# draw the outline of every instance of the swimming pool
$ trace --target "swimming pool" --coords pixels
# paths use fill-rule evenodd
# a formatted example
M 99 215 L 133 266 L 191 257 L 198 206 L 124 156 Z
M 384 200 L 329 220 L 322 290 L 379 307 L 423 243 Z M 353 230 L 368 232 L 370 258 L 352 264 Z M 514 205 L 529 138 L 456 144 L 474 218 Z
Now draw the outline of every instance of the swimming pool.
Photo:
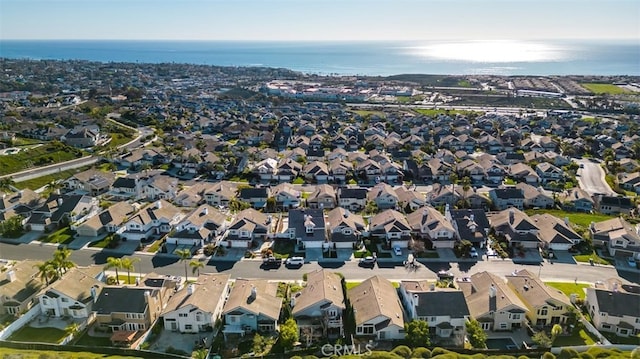
M 488 349 L 518 349 L 518 347 L 514 341 L 510 338 L 491 338 L 486 340 L 486 345 Z

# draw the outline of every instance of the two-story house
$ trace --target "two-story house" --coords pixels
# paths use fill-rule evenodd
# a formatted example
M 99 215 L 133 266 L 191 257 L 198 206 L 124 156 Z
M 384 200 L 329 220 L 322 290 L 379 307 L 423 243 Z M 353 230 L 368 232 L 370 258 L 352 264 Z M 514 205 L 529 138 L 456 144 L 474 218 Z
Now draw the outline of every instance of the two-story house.
M 249 208 L 239 212 L 228 228 L 228 235 L 220 241 L 220 244 L 227 247 L 242 248 L 249 248 L 253 239 L 264 239 L 270 232 L 272 218 L 269 216 L 250 208 Z
M 225 231 L 226 215 L 218 210 L 207 204 L 203 204 L 197 208 L 179 223 L 176 226 L 174 231 L 167 237 L 167 243 L 174 244 L 178 246 L 200 247 L 204 246 L 206 242 L 209 242 L 217 236 L 221 235 Z
M 433 248 L 453 248 L 456 238 L 456 232 L 451 222 L 436 209 L 430 206 L 425 206 L 407 215 L 407 220 L 411 228 L 411 233 L 415 236 L 428 240 Z M 448 213 L 448 204 L 445 209 Z
M 498 210 L 503 210 L 507 208 L 512 207 L 522 210 L 524 207 L 524 194 L 522 189 L 516 188 L 497 188 L 489 191 L 489 196 L 493 203 L 494 207 Z
M 292 184 L 286 183 L 281 183 L 276 186 L 271 188 L 271 196 L 275 198 L 276 204 L 276 208 L 280 210 L 284 210 L 288 209 L 297 208 L 301 205 L 301 192 L 294 188 Z
M 396 290 L 392 283 L 386 279 L 379 276 L 374 276 L 364 281 L 358 285 L 348 290 L 347 296 L 352 307 L 355 323 L 355 336 L 381 340 L 393 340 L 405 338 L 404 324 L 404 312 Z
M 65 187 L 70 190 L 81 190 L 90 195 L 95 196 L 108 192 L 115 180 L 115 174 L 112 172 L 106 172 L 95 169 L 90 169 L 85 171 L 80 172 L 73 175 L 64 182 Z
M 523 269 L 506 276 L 507 282 L 510 288 L 515 291 L 527 307 L 527 311 L 526 315 L 532 325 L 542 327 L 565 323 L 568 317 L 568 308 L 573 306 L 568 297 L 560 290 L 546 286 L 539 278 L 525 269 Z
M 541 162 L 535 167 L 536 172 L 541 179 L 544 184 L 554 181 L 561 181 L 564 177 L 564 172 L 559 168 L 547 162 Z
M 488 331 L 509 331 L 521 327 L 525 324 L 526 320 L 527 307 L 514 291 L 505 283 L 503 279 L 495 275 L 485 271 L 472 275 L 471 277 L 458 280 L 457 284 L 464 294 L 471 317 L 479 322 L 483 330 Z
M 225 181 L 220 181 L 222 182 L 217 182 L 210 187 L 204 191 L 204 196 L 206 203 L 212 206 L 227 208 L 231 200 L 236 197 L 236 193 L 237 189 L 233 183 Z
M 559 250 L 568 250 L 573 246 L 579 243 L 583 239 L 571 227 L 568 218 L 562 220 L 550 214 L 538 214 L 530 217 L 539 229 L 538 235 L 541 240 L 541 246 L 546 249 Z
M 484 210 L 478 209 L 461 209 L 459 210 L 451 210 L 451 223 L 456 231 L 457 239 L 470 241 L 475 247 L 482 247 L 486 245 L 487 238 L 489 233 L 490 227 L 489 221 Z
M 290 239 L 295 241 L 298 246 L 302 248 L 322 248 L 328 245 L 326 238 L 326 230 L 324 214 L 323 210 L 319 209 L 293 209 L 289 211 L 288 234 Z
M 353 248 L 359 244 L 362 236 L 366 231 L 366 225 L 362 216 L 358 214 L 355 214 L 344 208 L 339 207 L 330 211 L 327 215 L 327 220 L 326 224 L 328 240 L 330 244 L 336 248 L 347 249 Z
M 143 207 L 129 218 L 125 225 L 125 229 L 121 234 L 122 237 L 133 241 L 144 241 L 164 233 L 169 233 L 184 216 L 178 208 L 165 200 L 158 200 L 158 201 L 150 203 Z
M 43 202 L 39 194 L 29 189 L 25 189 L 15 193 L 10 192 L 8 193 L 0 193 L 0 221 L 6 220 L 16 215 L 20 215 L 24 218 L 29 218 L 34 210 L 42 206 Z
M 246 202 L 251 204 L 253 208 L 258 209 L 264 208 L 270 195 L 270 191 L 268 187 L 261 187 L 253 188 L 241 188 L 239 191 L 238 197 L 241 201 Z
M 397 195 L 395 190 L 391 186 L 386 183 L 380 183 L 370 189 L 367 195 L 367 201 L 375 202 L 379 209 L 396 209 L 399 201 L 398 195 Z
M 223 310 L 224 322 L 223 332 L 225 339 L 241 337 L 254 332 L 271 333 L 278 330 L 278 322 L 282 305 L 282 299 L 277 296 L 278 283 L 265 280 L 252 280 L 239 278 L 235 281 Z
M 162 316 L 165 330 L 178 331 L 182 333 L 196 333 L 206 331 L 214 328 L 217 320 L 221 317 L 223 308 L 230 291 L 228 274 L 207 274 L 199 274 L 195 283 L 190 283 L 174 294 L 168 302 L 166 307 L 163 311 Z
M 596 223 L 591 223 L 590 228 L 591 237 L 594 245 L 607 247 L 611 256 L 625 257 L 625 256 L 634 258 L 636 260 L 640 260 L 640 225 L 634 226 L 622 218 L 619 217 Z
M 526 183 L 518 183 L 515 188 L 522 190 L 524 197 L 523 206 L 527 208 L 551 208 L 554 206 L 555 202 L 553 197 L 545 193 L 543 189 L 540 187 L 537 188 Z
M 582 189 L 578 187 L 568 190 L 568 194 L 562 198 L 563 205 L 563 209 L 571 211 L 590 213 L 594 207 L 594 201 L 588 193 Z
M 608 290 L 593 288 L 586 288 L 586 301 L 588 310 L 594 325 L 598 330 L 613 333 L 623 337 L 637 336 L 640 332 L 640 307 L 638 304 L 640 301 L 640 295 L 620 290 Z
M 340 187 L 337 192 L 338 202 L 338 206 L 352 211 L 360 211 L 366 207 L 368 188 L 360 188 Z
M 387 209 L 371 218 L 369 224 L 369 232 L 372 237 L 381 238 L 388 244 L 394 247 L 407 248 L 411 233 L 411 227 L 405 216 L 401 213 L 392 209 Z
M 341 277 L 336 274 L 322 269 L 307 273 L 307 283 L 301 292 L 295 294 L 291 299 L 292 315 L 297 323 L 301 340 L 308 343 L 324 338 L 339 338 L 344 337 L 344 328 L 343 319 L 346 306 Z
M 38 298 L 42 314 L 57 317 L 68 316 L 74 318 L 81 318 L 85 319 L 89 317 L 104 284 L 97 279 L 102 273 L 102 268 L 95 266 L 80 268 L 77 267 L 69 269 L 62 277 L 46 287 L 39 293 Z
M 4 314 L 17 316 L 25 312 L 31 308 L 39 291 L 44 287 L 44 282 L 37 277 L 38 271 L 37 266 L 41 263 L 31 260 L 24 260 L 17 262 L 9 262 L 1 266 L 0 270 L 5 278 L 0 281 L 0 314 Z
M 94 237 L 107 233 L 118 233 L 124 231 L 125 227 L 124 225 L 128 219 L 136 210 L 134 206 L 126 202 L 117 202 L 96 215 L 95 215 L 76 227 L 76 232 L 79 236 Z
M 408 320 L 425 320 L 429 326 L 431 336 L 440 339 L 451 338 L 456 346 L 463 344 L 465 333 L 465 324 L 469 320 L 470 314 L 463 291 L 447 288 L 436 288 L 434 282 L 420 281 L 401 281 L 399 289 L 400 296 L 407 312 Z
M 510 246 L 515 247 L 520 246 L 531 249 L 538 248 L 541 241 L 538 236 L 539 228 L 536 224 L 526 213 L 514 208 L 510 208 L 497 213 L 489 217 L 490 223 L 495 230 L 496 234 L 503 235 Z

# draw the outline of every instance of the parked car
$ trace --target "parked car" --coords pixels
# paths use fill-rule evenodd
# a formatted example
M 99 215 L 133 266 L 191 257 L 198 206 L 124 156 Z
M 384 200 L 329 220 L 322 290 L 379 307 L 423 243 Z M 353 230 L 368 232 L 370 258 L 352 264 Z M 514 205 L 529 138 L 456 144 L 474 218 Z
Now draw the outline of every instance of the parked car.
M 440 270 L 437 274 L 438 278 L 442 280 L 446 280 L 453 279 L 454 277 L 454 276 L 451 272 L 444 270 Z
M 634 257 L 628 257 L 628 260 L 627 261 L 629 266 L 633 268 L 637 268 L 637 265 L 635 260 Z
M 475 247 L 472 247 L 469 253 L 470 258 L 478 258 L 478 253 Z
M 302 257 L 290 257 L 285 261 L 285 265 L 288 267 L 301 267 L 304 263 L 304 258 Z
M 376 260 L 375 258 L 371 256 L 367 256 L 360 259 L 359 265 L 365 267 L 373 267 L 375 264 Z
M 402 252 L 401 248 L 396 246 L 397 247 L 393 247 L 394 254 L 397 256 L 402 256 Z
M 282 259 L 270 256 L 264 258 L 263 261 L 262 267 L 265 269 L 278 268 L 280 267 L 282 263 Z

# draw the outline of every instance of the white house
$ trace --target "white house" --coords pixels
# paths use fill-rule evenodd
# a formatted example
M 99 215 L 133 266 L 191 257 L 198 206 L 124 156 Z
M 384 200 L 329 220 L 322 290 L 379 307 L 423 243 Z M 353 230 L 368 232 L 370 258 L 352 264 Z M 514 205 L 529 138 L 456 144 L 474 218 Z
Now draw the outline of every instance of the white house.
M 42 290 L 38 297 L 42 314 L 57 317 L 67 316 L 75 318 L 88 318 L 92 310 L 93 302 L 94 304 L 103 287 L 103 283 L 95 278 L 102 272 L 102 269 L 97 267 L 77 268 L 70 269 L 59 279 Z
M 167 239 L 167 243 L 174 244 L 180 246 L 201 247 L 207 242 L 211 241 L 214 237 L 222 234 L 225 230 L 226 218 L 225 214 L 206 204 L 203 204 L 197 208 L 182 221 L 176 225 L 175 230 Z
M 586 288 L 586 301 L 588 310 L 594 325 L 599 330 L 614 333 L 624 337 L 637 336 L 640 332 L 640 295 L 622 291 L 620 289 L 611 291 L 602 289 L 590 288 Z
M 155 235 L 159 235 L 170 232 L 178 222 L 182 219 L 183 215 L 180 210 L 165 200 L 158 200 L 158 201 L 150 203 L 131 216 L 125 225 L 125 230 L 120 235 L 127 240 L 139 241 L 148 239 Z

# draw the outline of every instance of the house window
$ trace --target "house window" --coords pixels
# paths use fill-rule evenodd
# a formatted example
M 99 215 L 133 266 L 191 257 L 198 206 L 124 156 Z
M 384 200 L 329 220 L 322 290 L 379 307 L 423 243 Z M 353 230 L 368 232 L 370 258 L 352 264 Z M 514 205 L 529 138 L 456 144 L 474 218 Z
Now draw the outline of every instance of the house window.
M 312 234 L 314 229 L 314 227 L 312 226 L 307 226 L 306 229 L 306 233 L 308 234 Z
M 602 324 L 602 328 L 605 329 L 611 329 L 611 325 L 607 324 Z
M 146 329 L 145 324 L 138 324 L 138 330 L 144 330 Z
M 491 323 L 489 322 L 481 322 L 483 323 L 479 323 L 481 324 L 481 328 L 484 330 L 490 330 L 491 328 Z
M 628 333 L 628 329 L 619 329 L 619 334 L 622 335 L 627 336 L 629 332 Z
M 521 318 L 521 314 L 510 313 L 509 316 L 510 319 L 515 320 L 520 320 Z
M 435 323 L 437 321 L 435 316 L 433 316 L 429 318 L 428 322 Z
M 369 334 L 373 334 L 374 332 L 374 327 L 371 325 L 367 325 L 362 327 L 362 333 L 366 335 Z
M 179 313 L 178 316 L 181 317 L 186 317 L 189 315 L 186 313 Z
M 548 311 L 547 307 L 542 307 L 542 308 L 538 310 L 537 314 L 541 316 L 545 316 L 548 315 Z
M 507 323 L 500 323 L 500 329 L 507 329 Z
M 188 325 L 185 325 L 185 330 L 190 330 L 194 327 L 190 324 L 186 324 Z
M 62 297 L 61 300 L 63 303 L 67 303 L 68 302 L 68 298 Z
M 19 307 L 7 307 L 6 310 L 8 314 L 10 314 L 17 315 L 19 312 Z

